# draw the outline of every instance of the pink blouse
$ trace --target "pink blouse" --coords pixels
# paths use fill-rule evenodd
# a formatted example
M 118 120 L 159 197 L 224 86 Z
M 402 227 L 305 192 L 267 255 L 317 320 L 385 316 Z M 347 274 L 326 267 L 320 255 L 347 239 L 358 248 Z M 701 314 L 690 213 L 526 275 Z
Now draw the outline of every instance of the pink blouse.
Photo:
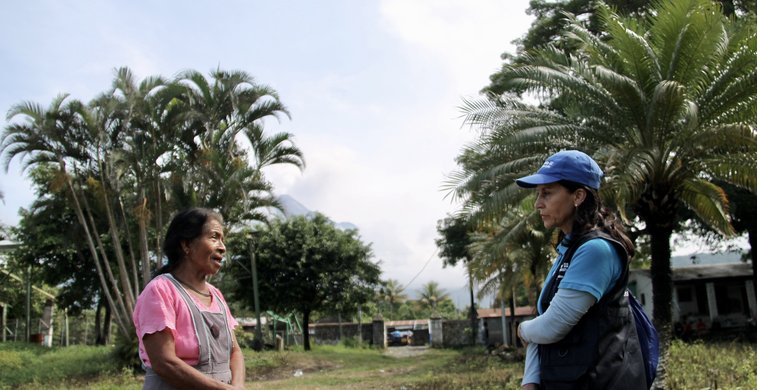
M 199 348 L 191 317 L 191 313 L 176 287 L 167 277 L 160 275 L 151 280 L 142 292 L 137 300 L 132 318 L 134 323 L 139 340 L 139 355 L 146 366 L 152 367 L 143 344 L 143 336 L 169 328 L 174 339 L 177 356 L 188 364 L 193 365 L 198 364 Z M 201 311 L 219 313 L 220 309 L 215 296 L 220 297 L 227 309 L 226 314 L 230 328 L 233 329 L 239 324 L 232 316 L 220 290 L 208 284 L 213 295 L 210 306 L 207 306 L 196 298 L 193 294 L 189 294 Z

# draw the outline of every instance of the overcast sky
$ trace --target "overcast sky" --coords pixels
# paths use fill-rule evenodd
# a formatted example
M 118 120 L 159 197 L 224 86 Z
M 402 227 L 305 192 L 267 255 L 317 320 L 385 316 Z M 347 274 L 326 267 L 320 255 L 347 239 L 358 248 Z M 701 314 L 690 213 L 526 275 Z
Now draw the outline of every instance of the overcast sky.
M 387 278 L 394 278 L 413 291 L 433 279 L 456 296 L 465 289 L 465 278 L 461 268 L 443 268 L 435 252 L 436 222 L 456 208 L 440 189 L 446 175 L 455 169 L 454 157 L 473 134 L 463 126 L 459 107 L 463 97 L 475 97 L 501 63 L 500 54 L 515 51 L 511 42 L 525 33 L 532 19 L 525 14 L 528 0 L 499 0 L 263 1 L 5 1 L 0 4 L 0 57 L 4 66 L 0 76 L 0 111 L 7 112 L 11 105 L 28 100 L 47 106 L 56 94 L 66 92 L 85 102 L 109 88 L 116 67 L 129 66 L 139 79 L 152 75 L 172 76 L 188 68 L 206 73 L 215 68 L 246 71 L 260 82 L 277 90 L 292 114 L 291 120 L 267 122 L 268 130 L 292 132 L 307 161 L 307 169 L 301 173 L 294 168 L 268 170 L 278 194 L 289 194 L 309 209 L 320 211 L 336 221 L 348 221 L 358 226 L 363 241 L 370 242 Z M 0 221 L 11 226 L 18 221 L 18 208 L 29 206 L 33 193 L 15 161 L 8 172 L 0 172 L 0 189 L 5 195 L 5 204 L 0 203 Z
M 291 120 L 267 122 L 268 131 L 290 131 L 306 156 L 307 167 L 303 174 L 292 168 L 267 170 L 278 194 L 289 194 L 311 210 L 319 211 L 338 222 L 351 222 L 357 226 L 364 241 L 372 243 L 376 259 L 381 261 L 384 277 L 396 279 L 412 292 L 432 279 L 453 295 L 458 306 L 465 306 L 465 275 L 460 267 L 443 269 L 434 245 L 436 221 L 457 209 L 439 188 L 447 175 L 455 169 L 454 159 L 463 145 L 472 138 L 472 131 L 462 126 L 460 107 L 463 98 L 475 97 L 501 64 L 500 54 L 515 51 L 511 42 L 525 33 L 532 20 L 525 12 L 529 0 L 464 0 L 174 1 L 68 1 L 4 0 L 0 4 L 3 21 L 0 25 L 0 112 L 21 101 L 35 101 L 46 107 L 57 94 L 65 92 L 85 102 L 109 88 L 116 67 L 129 66 L 139 79 L 153 75 L 171 76 L 191 68 L 206 73 L 213 69 L 243 70 L 278 91 L 293 116 Z M 0 222 L 11 226 L 18 221 L 18 208 L 29 207 L 33 194 L 15 161 L 8 172 L 0 172 L 0 189 L 5 195 L 5 202 L 0 204 Z

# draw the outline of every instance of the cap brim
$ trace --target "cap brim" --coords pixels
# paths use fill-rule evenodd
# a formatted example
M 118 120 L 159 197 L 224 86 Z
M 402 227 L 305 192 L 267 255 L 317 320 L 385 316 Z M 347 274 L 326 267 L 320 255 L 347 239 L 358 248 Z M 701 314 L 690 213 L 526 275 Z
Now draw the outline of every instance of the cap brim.
M 543 174 L 536 173 L 536 174 L 531 175 L 515 180 L 516 184 L 520 187 L 525 188 L 532 188 L 538 185 L 554 183 L 560 180 L 560 178 Z

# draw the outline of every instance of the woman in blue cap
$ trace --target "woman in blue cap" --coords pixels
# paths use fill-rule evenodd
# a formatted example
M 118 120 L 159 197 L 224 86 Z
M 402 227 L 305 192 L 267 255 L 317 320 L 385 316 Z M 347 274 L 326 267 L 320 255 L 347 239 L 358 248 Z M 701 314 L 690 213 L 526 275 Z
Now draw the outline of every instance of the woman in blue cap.
M 627 298 L 625 294 L 628 280 L 628 262 L 635 248 L 614 214 L 603 206 L 598 193 L 603 173 L 595 161 L 583 152 L 568 149 L 550 156 L 536 173 L 516 180 L 517 185 L 524 188 L 536 188 L 536 206 L 546 228 L 559 228 L 558 256 L 547 277 L 537 303 L 538 317 L 522 323 L 518 329 L 519 336 L 527 345 L 526 363 L 522 385 L 526 389 L 647 389 L 642 356 Z

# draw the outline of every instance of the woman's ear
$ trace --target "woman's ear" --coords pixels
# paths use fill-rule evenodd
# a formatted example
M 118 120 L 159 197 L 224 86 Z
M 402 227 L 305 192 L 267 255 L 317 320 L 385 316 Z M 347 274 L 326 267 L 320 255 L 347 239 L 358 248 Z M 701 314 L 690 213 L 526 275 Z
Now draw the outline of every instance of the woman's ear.
M 190 249 L 189 246 L 189 242 L 184 240 L 180 242 L 182 243 L 181 244 L 182 252 L 186 255 L 188 254 Z
M 585 201 L 587 194 L 586 190 L 582 188 L 578 188 L 573 194 L 574 198 L 574 205 L 576 208 L 578 207 Z

